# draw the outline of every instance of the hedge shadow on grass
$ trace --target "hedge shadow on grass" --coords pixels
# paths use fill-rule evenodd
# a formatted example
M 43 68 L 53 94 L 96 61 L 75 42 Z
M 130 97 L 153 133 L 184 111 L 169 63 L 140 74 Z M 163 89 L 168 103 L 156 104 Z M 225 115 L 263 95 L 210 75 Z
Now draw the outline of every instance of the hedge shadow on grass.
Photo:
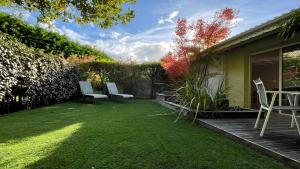
M 36 108 L 36 109 L 18 112 L 0 117 L 0 122 L 1 126 L 0 131 L 2 137 L 0 137 L 0 143 L 12 142 L 16 142 L 21 141 L 27 137 L 37 136 L 44 133 L 49 132 L 60 129 L 73 124 L 82 122 L 81 118 L 77 117 L 82 113 L 78 111 L 79 107 L 83 107 L 90 104 L 84 103 L 75 103 L 77 104 L 69 103 L 64 103 L 62 104 L 58 104 L 45 107 Z

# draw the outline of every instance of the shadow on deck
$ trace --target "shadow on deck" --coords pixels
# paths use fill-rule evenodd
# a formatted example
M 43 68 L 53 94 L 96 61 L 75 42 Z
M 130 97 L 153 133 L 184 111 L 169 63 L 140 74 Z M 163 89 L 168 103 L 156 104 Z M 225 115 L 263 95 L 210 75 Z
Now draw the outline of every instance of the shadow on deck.
M 295 128 L 290 128 L 291 118 L 289 117 L 278 115 L 274 113 L 270 118 L 264 137 L 259 137 L 260 130 L 264 119 L 261 119 L 259 129 L 254 129 L 253 127 L 255 122 L 255 118 L 251 118 L 219 119 L 199 119 L 200 124 L 219 132 L 241 143 L 245 144 L 254 148 L 285 163 L 286 164 L 291 166 L 294 168 L 300 168 L 300 136 Z

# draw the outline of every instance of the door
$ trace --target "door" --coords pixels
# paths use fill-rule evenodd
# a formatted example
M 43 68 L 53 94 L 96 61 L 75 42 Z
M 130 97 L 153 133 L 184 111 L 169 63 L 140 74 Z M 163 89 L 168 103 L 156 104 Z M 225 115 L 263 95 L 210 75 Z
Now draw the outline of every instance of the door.
M 254 55 L 251 56 L 251 66 L 252 70 L 251 87 L 251 107 L 255 109 L 259 108 L 259 104 L 256 87 L 255 86 L 253 82 L 254 79 L 261 78 L 264 83 L 266 90 L 278 90 L 279 86 L 279 50 L 273 50 L 275 51 L 271 51 Z

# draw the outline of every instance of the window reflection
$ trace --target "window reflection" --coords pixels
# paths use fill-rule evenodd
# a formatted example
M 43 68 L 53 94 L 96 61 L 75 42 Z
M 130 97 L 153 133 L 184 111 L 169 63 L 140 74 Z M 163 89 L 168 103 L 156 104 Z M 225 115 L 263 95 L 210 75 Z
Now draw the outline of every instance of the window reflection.
M 252 79 L 251 84 L 252 92 L 251 107 L 254 108 L 259 108 L 259 104 L 257 96 L 256 88 L 253 82 L 252 81 L 258 78 L 261 78 L 267 90 L 278 90 L 279 86 L 279 50 L 273 50 L 275 51 L 271 51 L 251 56 L 252 72 Z
M 300 88 L 300 46 L 298 45 L 299 46 L 295 46 L 283 49 L 282 68 L 283 81 L 282 81 L 284 90 L 285 89 L 294 89 L 296 90 Z

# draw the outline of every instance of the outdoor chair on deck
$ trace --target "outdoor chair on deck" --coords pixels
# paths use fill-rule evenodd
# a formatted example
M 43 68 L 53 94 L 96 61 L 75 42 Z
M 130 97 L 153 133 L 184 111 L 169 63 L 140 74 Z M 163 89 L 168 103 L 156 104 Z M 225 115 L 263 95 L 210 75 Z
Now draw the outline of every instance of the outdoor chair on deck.
M 120 94 L 118 91 L 116 84 L 113 82 L 108 82 L 106 83 L 109 94 L 111 97 L 124 98 L 133 98 L 134 96 L 130 94 Z
M 269 119 L 272 111 L 279 111 L 279 114 L 291 116 L 292 120 L 292 127 L 295 122 L 299 135 L 300 133 L 299 125 L 297 119 L 296 112 L 300 110 L 300 106 L 297 106 L 298 101 L 298 97 L 297 96 L 295 96 L 300 94 L 300 92 L 277 91 L 266 91 L 263 83 L 261 79 L 260 78 L 258 79 L 253 81 L 256 86 L 258 95 L 259 97 L 260 107 L 258 115 L 255 124 L 254 128 L 257 128 L 261 115 L 262 111 L 266 109 L 267 112 L 262 129 L 260 135 L 261 136 L 263 136 Z M 274 106 L 275 101 L 278 94 L 287 94 L 288 99 L 290 104 L 290 106 Z M 271 93 L 272 95 L 272 99 L 270 105 L 268 102 L 267 93 Z M 287 111 L 292 113 L 290 114 L 280 113 L 282 112 L 280 111 Z
M 103 99 L 108 98 L 108 96 L 103 94 L 95 94 L 92 87 L 91 83 L 87 81 L 79 81 L 79 83 L 82 94 L 83 95 L 87 97 L 90 97 L 94 99 L 95 101 L 96 104 L 96 99 Z

